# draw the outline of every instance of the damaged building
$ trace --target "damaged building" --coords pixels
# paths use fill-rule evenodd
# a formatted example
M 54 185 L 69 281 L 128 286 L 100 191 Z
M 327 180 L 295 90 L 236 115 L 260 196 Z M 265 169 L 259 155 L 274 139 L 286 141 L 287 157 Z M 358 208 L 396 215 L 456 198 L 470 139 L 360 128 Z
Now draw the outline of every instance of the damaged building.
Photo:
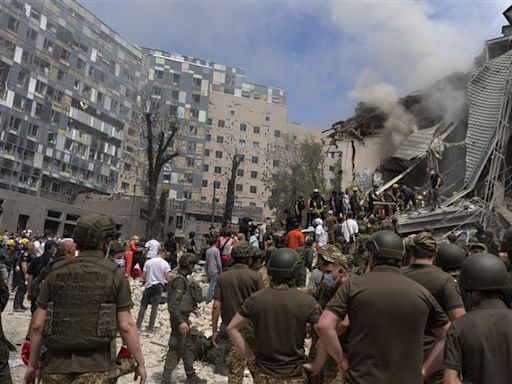
M 410 120 L 406 127 L 400 126 L 404 121 L 395 120 L 394 111 L 377 105 L 360 103 L 352 118 L 334 123 L 326 138 L 332 148 L 340 148 L 349 154 L 343 157 L 344 186 L 356 185 L 367 191 L 375 180 L 381 183 L 380 193 L 395 183 L 406 184 L 419 195 L 426 196 L 430 188 L 429 167 L 437 170 L 444 180 L 441 189 L 442 209 L 433 212 L 422 210 L 401 216 L 399 220 L 404 233 L 417 231 L 428 224 L 440 233 L 467 228 L 479 221 L 497 233 L 512 224 L 512 215 L 508 209 L 512 204 L 512 188 L 510 168 L 512 164 L 512 145 L 509 145 L 512 135 L 510 126 L 512 59 L 512 6 L 503 13 L 510 25 L 503 27 L 503 36 L 487 41 L 481 55 L 476 59 L 473 69 L 468 73 L 454 73 L 438 81 L 429 87 L 400 99 L 394 103 L 395 107 L 406 114 Z

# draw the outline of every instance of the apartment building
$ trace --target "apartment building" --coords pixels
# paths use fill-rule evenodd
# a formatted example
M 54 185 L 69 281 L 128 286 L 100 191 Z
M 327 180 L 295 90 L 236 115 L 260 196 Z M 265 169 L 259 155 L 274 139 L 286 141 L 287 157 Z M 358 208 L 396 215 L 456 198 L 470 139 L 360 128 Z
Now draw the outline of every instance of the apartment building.
M 17 0 L 7 0 L 0 3 L 0 203 L 0 226 L 12 229 L 31 227 L 61 233 L 71 231 L 77 219 L 88 210 L 93 211 L 95 204 L 82 196 L 114 196 L 116 203 L 115 215 L 119 224 L 141 233 L 141 200 L 135 198 L 145 195 L 146 155 L 143 124 L 137 123 L 146 97 L 160 104 L 162 114 L 176 116 L 180 129 L 173 148 L 181 154 L 164 168 L 159 189 L 168 197 L 168 211 L 164 227 L 185 231 L 187 222 L 205 220 L 209 212 L 220 214 L 224 203 L 232 156 L 236 153 L 244 156 L 235 188 L 236 217 L 245 215 L 260 219 L 271 213 L 266 204 L 269 194 L 265 187 L 264 176 L 276 165 L 271 153 L 287 134 L 298 139 L 309 132 L 319 137 L 320 128 L 287 122 L 286 91 L 249 82 L 243 69 L 155 49 L 135 46 L 111 29 L 74 0 L 60 0 L 28 3 Z M 101 212 L 110 205 L 101 198 Z M 24 204 L 23 196 L 31 196 L 30 204 Z

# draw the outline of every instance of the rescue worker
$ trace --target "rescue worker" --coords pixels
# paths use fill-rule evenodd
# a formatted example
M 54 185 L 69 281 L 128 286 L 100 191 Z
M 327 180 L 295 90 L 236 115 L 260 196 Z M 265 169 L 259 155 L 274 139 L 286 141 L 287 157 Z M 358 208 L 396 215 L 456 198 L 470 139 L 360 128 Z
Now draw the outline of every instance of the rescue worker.
M 171 334 L 169 340 L 169 349 L 166 355 L 162 377 L 162 384 L 168 384 L 173 383 L 172 374 L 181 359 L 182 360 L 187 378 L 185 383 L 194 384 L 206 384 L 207 380 L 199 378 L 196 374 L 193 366 L 194 358 L 193 345 L 192 345 L 189 316 L 193 311 L 197 309 L 197 305 L 202 299 L 202 295 L 200 287 L 194 282 L 189 280 L 188 276 L 192 274 L 194 267 L 197 263 L 197 259 L 195 255 L 191 253 L 184 253 L 179 260 L 179 268 L 171 273 L 171 277 L 168 286 L 167 301 L 171 324 Z
M 5 337 L 3 331 L 1 317 L 1 313 L 0 316 L 0 383 L 5 384 L 13 384 L 12 380 L 8 361 L 9 359 L 9 346 L 10 344 Z M 0 277 L 0 313 L 4 310 L 7 304 L 9 297 L 9 290 L 7 285 L 5 281 Z
M 430 170 L 431 193 L 432 205 L 432 210 L 436 210 L 436 209 L 441 207 L 440 195 L 439 191 L 440 187 L 442 184 L 442 179 L 438 172 L 436 172 L 432 167 Z
M 304 235 L 300 229 L 300 225 L 298 221 L 294 219 L 292 223 L 292 229 L 286 234 L 285 243 L 286 247 L 296 250 L 298 248 L 304 245 Z
M 435 258 L 437 254 L 437 247 L 436 242 L 431 232 L 421 232 L 415 237 L 411 263 L 408 267 L 402 269 L 402 273 L 423 286 L 431 293 L 448 316 L 451 322 L 460 317 L 466 313 L 462 299 L 460 295 L 456 281 L 449 275 L 433 264 Z M 431 352 L 431 348 L 435 344 L 436 338 L 429 328 L 426 328 L 424 338 L 424 356 L 428 356 Z M 442 384 L 443 378 L 443 373 L 442 369 L 424 381 L 427 384 Z
M 305 208 L 305 206 L 304 197 L 300 193 L 297 199 L 296 199 L 294 203 L 294 207 L 295 217 L 301 226 L 302 225 L 303 217 L 302 211 L 303 212 Z
M 99 214 L 81 217 L 77 222 L 73 237 L 81 254 L 77 259 L 60 261 L 54 265 L 51 273 L 47 276 L 38 298 L 37 307 L 32 319 L 30 334 L 31 343 L 29 364 L 24 379 L 25 384 L 34 384 L 39 376 L 41 342 L 47 347 L 42 372 L 42 382 L 47 383 L 84 383 L 107 384 L 116 377 L 116 365 L 115 342 L 117 330 L 137 362 L 136 377 L 140 375 L 140 383 L 145 383 L 146 373 L 144 360 L 139 343 L 136 327 L 129 310 L 133 305 L 128 282 L 122 270 L 105 258 L 111 239 L 119 236 L 112 218 Z
M 350 197 L 350 207 L 355 217 L 358 217 L 362 211 L 361 206 L 361 200 L 359 194 L 359 188 L 357 187 L 353 187 L 352 192 L 353 192 L 351 196 Z
M 501 299 L 503 290 L 510 287 L 511 283 L 510 277 L 505 267 L 498 257 L 488 253 L 479 253 L 470 256 L 463 262 L 460 277 L 461 287 L 470 294 L 474 308 L 461 318 L 454 321 L 447 332 L 444 356 L 444 364 L 445 368 L 444 379 L 444 384 L 459 384 L 463 383 L 482 384 L 508 384 L 512 375 L 512 351 L 510 347 L 512 343 L 512 330 L 510 326 L 512 319 L 512 312 Z M 462 375 L 463 381 L 458 378 Z
M 314 219 L 319 218 L 323 219 L 326 207 L 325 199 L 323 197 L 320 193 L 318 189 L 315 188 L 311 196 L 309 203 L 309 211 L 311 216 L 311 220 L 308 224 L 309 226 Z
M 246 299 L 227 327 L 228 333 L 232 342 L 249 366 L 255 369 L 254 384 L 306 384 L 307 380 L 304 374 L 303 364 L 305 360 L 304 344 L 307 324 L 314 326 L 320 316 L 321 311 L 319 306 L 311 296 L 297 289 L 295 285 L 302 262 L 296 252 L 288 248 L 275 250 L 268 261 L 268 268 L 272 281 L 271 287 L 255 293 Z M 254 348 L 244 337 L 243 331 L 250 324 L 254 324 L 256 343 Z
M 13 312 L 25 312 L 28 308 L 23 305 L 24 297 L 27 292 L 29 281 L 28 269 L 31 262 L 35 257 L 34 247 L 32 243 L 28 242 L 21 251 L 14 270 L 13 275 L 13 284 L 16 288 L 16 292 L 15 297 L 13 303 Z
M 380 200 L 379 194 L 377 192 L 380 186 L 376 183 L 374 183 L 371 190 L 368 193 L 368 216 L 377 214 L 377 209 L 379 207 L 374 204 Z
M 0 249 L 0 276 L 8 286 L 9 282 L 9 276 L 13 268 L 16 258 L 17 260 L 16 241 L 13 239 L 8 239 L 5 244 L 6 244 L 6 249 Z
M 333 298 L 327 305 L 318 323 L 318 329 L 322 343 L 336 362 L 342 381 L 346 373 L 349 384 L 387 384 L 398 383 L 421 384 L 423 378 L 440 368 L 439 353 L 441 353 L 448 322 L 447 317 L 434 298 L 425 288 L 408 278 L 400 274 L 399 265 L 404 253 L 402 238 L 390 231 L 379 231 L 370 237 L 366 244 L 369 254 L 369 273 L 361 276 L 355 276 L 340 286 Z M 351 347 L 348 362 L 339 341 L 336 328 L 339 321 L 344 319 L 347 314 L 350 320 Z M 437 342 L 433 349 L 436 353 L 424 358 L 422 351 L 423 331 L 427 325 L 436 336 Z
M 223 325 L 227 326 L 239 309 L 242 304 L 251 294 L 264 288 L 264 284 L 261 275 L 257 272 L 250 269 L 249 267 L 254 261 L 254 247 L 247 243 L 243 243 L 234 248 L 231 255 L 234 265 L 228 270 L 220 275 L 214 293 L 214 301 L 212 309 L 212 341 L 216 346 L 218 334 L 218 324 L 219 316 L 221 316 Z M 246 364 L 232 343 L 230 343 L 227 350 L 226 363 L 229 371 L 228 380 L 229 384 L 242 384 Z M 245 339 L 250 345 L 254 345 L 254 330 L 250 327 L 246 327 L 242 331 Z

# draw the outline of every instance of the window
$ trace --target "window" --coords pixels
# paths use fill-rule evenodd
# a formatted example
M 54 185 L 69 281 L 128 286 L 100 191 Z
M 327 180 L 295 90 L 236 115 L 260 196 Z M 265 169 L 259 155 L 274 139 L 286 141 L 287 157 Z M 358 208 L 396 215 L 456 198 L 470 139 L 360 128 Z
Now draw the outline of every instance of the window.
M 66 73 L 63 70 L 59 69 L 57 74 L 57 78 L 58 80 L 65 81 L 67 77 Z
M 13 116 L 11 116 L 9 126 L 10 129 L 15 131 L 19 131 L 21 124 L 21 119 L 17 118 Z
M 280 165 L 280 161 L 278 160 L 273 160 L 273 167 L 279 167 Z
M 202 81 L 202 79 L 200 78 L 194 78 L 194 86 L 199 87 L 201 87 Z
M 34 42 L 37 40 L 37 31 L 29 27 L 27 31 L 27 36 L 26 34 L 27 39 L 28 39 Z
M 256 171 L 251 171 L 251 176 L 249 176 L 253 179 L 257 179 L 258 172 Z
M 30 16 L 31 17 L 29 18 L 38 23 L 40 22 L 41 14 L 40 12 L 33 8 L 31 8 Z
M 240 131 L 244 132 L 248 129 L 247 128 L 246 124 L 241 123 L 240 126 Z
M 180 79 L 181 75 L 180 77 L 180 74 L 173 74 L 173 82 L 175 83 L 179 83 Z
M 70 52 L 65 49 L 62 49 L 61 52 L 60 59 L 66 62 L 68 62 L 70 57 Z
M 56 143 L 56 141 L 57 135 L 53 132 L 49 131 L 47 137 L 47 143 L 48 147 L 54 147 Z
M 270 121 L 270 116 L 266 116 L 265 119 L 266 121 Z
M 155 95 L 159 96 L 161 95 L 161 91 L 162 91 L 161 87 L 153 86 L 152 92 L 154 96 Z
M 224 141 L 224 137 L 222 136 L 217 136 L 217 143 L 223 143 Z
M 260 133 L 260 127 L 256 126 L 254 126 L 253 129 L 253 133 L 258 134 Z
M 256 207 L 257 206 L 255 202 L 250 202 L 249 205 L 251 207 Z
M 121 190 L 124 192 L 128 192 L 129 190 L 129 184 L 125 182 L 122 182 L 121 186 Z
M 280 130 L 275 130 L 274 132 L 274 136 L 279 138 L 281 135 L 281 134 Z
M 37 137 L 39 126 L 34 124 L 30 123 L 28 129 L 28 136 Z
M 218 127 L 223 128 L 225 127 L 225 120 L 218 120 Z
M 184 190 L 183 193 L 183 198 L 186 199 L 191 199 L 192 197 L 192 192 L 188 190 Z
M 177 215 L 176 218 L 176 229 L 183 229 L 184 221 L 184 217 L 180 215 Z
M 196 118 L 196 120 L 199 116 L 199 110 L 192 108 L 190 110 L 190 116 Z
M 210 140 L 211 142 L 211 134 L 209 133 L 208 132 L 205 136 L 205 140 L 209 142 Z
M 186 166 L 189 167 L 194 167 L 195 161 L 194 163 L 194 158 L 188 157 L 186 159 Z
M 257 193 L 257 187 L 255 186 L 250 186 L 250 193 L 254 193 L 253 194 Z
M 214 169 L 214 173 L 216 174 L 220 174 L 222 172 L 222 168 L 219 166 L 215 166 Z
M 192 152 L 194 152 L 195 154 L 196 148 L 197 143 L 193 142 L 187 142 L 187 151 Z
M 212 125 L 212 119 L 210 118 L 208 118 L 206 124 L 210 126 Z
M 163 79 L 164 73 L 162 70 L 155 70 L 155 77 L 158 79 Z
M 204 148 L 204 156 L 206 157 L 210 156 L 210 149 L 206 148 L 205 150 Z
M 234 110 L 230 110 L 230 113 L 232 116 L 235 115 L 235 111 Z
M 259 150 L 259 142 L 253 142 L 253 150 Z
M 52 109 L 51 114 L 50 123 L 54 125 L 58 125 L 60 120 L 61 115 L 62 114 Z
M 20 71 L 18 75 L 17 85 L 22 88 L 25 88 L 28 78 L 29 77 L 27 73 L 23 71 Z
M 179 91 L 177 90 L 172 90 L 171 94 L 171 98 L 174 100 L 178 100 L 179 96 Z
M 206 188 L 208 185 L 208 180 L 203 179 L 202 182 L 202 187 Z
M 221 182 L 217 180 L 218 181 L 214 181 L 214 188 L 216 189 L 220 189 L 221 187 Z
M 205 172 L 209 172 L 209 165 L 207 164 L 203 164 L 203 171 Z
M 9 16 L 8 23 L 8 27 L 11 31 L 16 32 L 17 32 L 18 29 L 20 24 L 20 21 L 16 18 L 12 16 Z
M 252 156 L 251 161 L 253 164 L 257 164 L 259 159 L 258 160 L 258 156 Z
M 26 107 L 27 102 L 27 98 L 19 94 L 15 94 L 13 102 L 13 107 L 24 111 Z
M 237 176 L 239 177 L 243 177 L 244 175 L 244 170 L 242 169 L 237 169 Z
M 192 97 L 194 102 L 199 103 L 200 101 L 200 95 L 198 94 L 193 94 Z
M 223 155 L 222 151 L 216 151 L 215 157 L 221 159 L 222 159 L 222 153 Z
M 243 185 L 241 184 L 236 184 L 236 192 L 242 192 L 243 190 Z
M 240 148 L 242 148 L 242 149 L 246 147 L 246 140 L 241 139 L 240 138 L 239 143 Z
M 46 38 L 45 39 L 43 44 L 43 48 L 49 52 L 52 53 L 54 48 L 54 44 L 50 39 Z M 84 64 L 85 66 L 85 61 Z M 80 59 L 79 60 L 80 62 Z

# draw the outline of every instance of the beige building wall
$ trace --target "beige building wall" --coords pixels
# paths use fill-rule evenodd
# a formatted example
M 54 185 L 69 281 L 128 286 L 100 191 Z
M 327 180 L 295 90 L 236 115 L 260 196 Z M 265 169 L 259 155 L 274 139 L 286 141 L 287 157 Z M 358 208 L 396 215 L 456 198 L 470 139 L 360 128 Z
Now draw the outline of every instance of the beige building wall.
M 288 123 L 287 118 L 287 109 L 285 104 L 252 99 L 214 92 L 210 92 L 210 101 L 207 139 L 205 147 L 203 182 L 201 200 L 207 202 L 213 202 L 214 182 L 217 182 L 215 196 L 221 212 L 225 202 L 228 181 L 230 176 L 232 156 L 236 153 L 244 155 L 244 160 L 240 166 L 235 189 L 235 206 L 244 206 L 263 207 L 265 217 L 272 214 L 266 203 L 271 193 L 265 187 L 265 174 L 272 172 L 273 163 L 272 148 L 275 144 L 282 143 L 282 138 L 288 134 L 294 136 L 299 140 L 307 134 L 311 134 L 319 141 L 321 128 L 295 123 Z

